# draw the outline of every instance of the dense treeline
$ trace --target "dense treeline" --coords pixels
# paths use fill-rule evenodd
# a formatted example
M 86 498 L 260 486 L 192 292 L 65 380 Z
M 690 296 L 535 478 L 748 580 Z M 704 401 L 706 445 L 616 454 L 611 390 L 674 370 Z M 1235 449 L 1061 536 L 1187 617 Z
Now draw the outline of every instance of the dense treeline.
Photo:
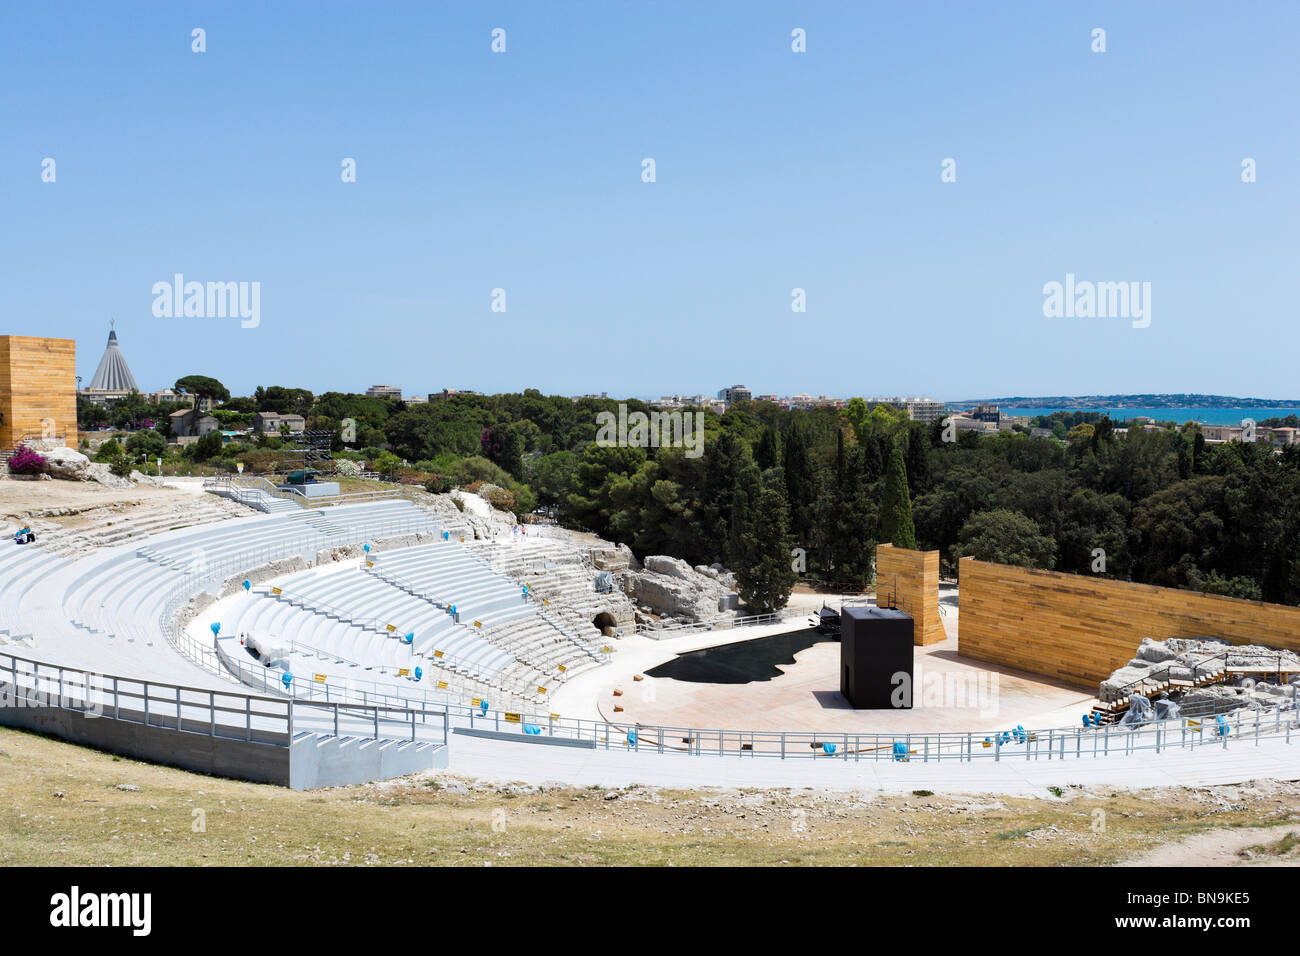
M 842 410 L 794 411 L 767 403 L 737 403 L 723 415 L 703 411 L 704 453 L 693 457 L 687 448 L 597 444 L 599 413 L 617 411 L 619 402 L 525 393 L 488 396 L 460 393 L 409 407 L 395 400 L 274 386 L 225 401 L 215 414 L 227 420 L 265 410 L 304 414 L 309 428 L 336 431 L 335 452 L 439 490 L 485 482 L 503 488 L 501 504 L 523 513 L 542 508 L 562 522 L 629 545 L 639 554 L 668 553 L 696 564 L 719 562 L 736 571 L 745 602 L 756 608 L 780 606 L 798 574 L 844 587 L 869 584 L 876 541 L 939 550 L 950 572 L 964 554 L 987 560 L 1300 604 L 1300 447 L 1274 451 L 1264 444 L 1207 445 L 1197 426 L 1119 431 L 1100 413 L 1059 413 L 1034 421 L 1055 437 L 965 432 L 945 443 L 943 425 L 910 422 L 902 412 L 854 399 Z M 241 452 L 210 445 L 204 453 L 219 462 Z M 629 412 L 650 410 L 632 399 Z

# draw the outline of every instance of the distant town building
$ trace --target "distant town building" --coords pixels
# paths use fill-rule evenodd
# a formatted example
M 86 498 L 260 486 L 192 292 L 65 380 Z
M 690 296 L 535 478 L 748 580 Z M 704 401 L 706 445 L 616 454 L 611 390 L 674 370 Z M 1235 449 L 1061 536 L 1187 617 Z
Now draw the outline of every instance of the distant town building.
M 301 434 L 305 431 L 305 420 L 302 416 L 295 414 L 284 414 L 268 412 L 260 412 L 253 415 L 253 431 L 263 434 L 276 435 L 280 434 L 282 425 L 287 425 L 290 435 Z
M 204 414 L 193 408 L 176 410 L 169 415 L 169 420 L 173 436 L 178 438 L 201 437 L 211 432 L 220 430 L 220 423 L 213 416 Z
M 865 398 L 866 405 L 871 408 L 878 404 L 884 404 L 898 409 L 907 413 L 910 420 L 928 423 L 947 416 L 947 404 L 929 398 L 911 397 Z
M 400 387 L 388 385 L 372 385 L 365 393 L 367 397 L 389 398 L 397 400 L 402 400 L 402 391 Z
M 441 392 L 433 393 L 429 393 L 427 397 L 429 402 L 432 402 L 460 394 L 467 395 L 476 395 L 481 394 L 475 390 L 461 389 L 452 389 L 444 388 Z
M 147 394 L 145 398 L 150 404 L 171 403 L 178 403 L 195 407 L 196 395 L 180 392 L 169 388 Z M 209 411 L 219 404 L 215 399 L 206 396 L 199 400 L 198 407 L 199 411 Z
M 426 404 L 428 400 L 423 396 L 412 396 L 403 400 L 405 405 L 409 406 L 415 404 Z
M 717 394 L 717 398 L 727 404 L 744 401 L 752 401 L 752 391 L 743 385 L 734 385 L 720 390 Z
M 971 413 L 971 417 L 978 421 L 991 423 L 996 426 L 1000 422 L 1001 415 L 999 405 L 983 404 L 975 407 Z
M 1278 446 L 1296 444 L 1300 439 L 1300 431 L 1290 427 L 1274 427 L 1256 426 L 1254 441 Z M 1242 425 L 1224 425 L 1200 424 L 1200 429 L 1207 443 L 1221 443 L 1244 440 L 1245 430 Z
M 997 422 L 984 421 L 974 418 L 970 412 L 951 415 L 951 420 L 958 431 L 972 431 L 982 434 L 996 434 L 999 430 Z

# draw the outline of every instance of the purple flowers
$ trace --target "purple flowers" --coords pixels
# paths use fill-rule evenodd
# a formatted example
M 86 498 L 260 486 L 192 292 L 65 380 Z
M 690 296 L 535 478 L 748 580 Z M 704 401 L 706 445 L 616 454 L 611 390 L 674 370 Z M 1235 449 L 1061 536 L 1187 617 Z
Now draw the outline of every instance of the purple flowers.
M 15 474 L 32 475 L 41 473 L 44 469 L 46 462 L 44 457 L 24 445 L 17 448 L 9 461 L 9 471 Z

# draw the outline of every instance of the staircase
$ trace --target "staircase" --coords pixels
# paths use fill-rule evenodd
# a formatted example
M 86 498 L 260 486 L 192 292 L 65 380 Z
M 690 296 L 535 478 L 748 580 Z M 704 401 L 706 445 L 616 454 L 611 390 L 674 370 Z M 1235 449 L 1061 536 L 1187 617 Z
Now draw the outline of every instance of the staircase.
M 1130 683 L 1109 694 L 1113 699 L 1100 701 L 1092 709 L 1092 720 L 1099 725 L 1113 724 L 1129 709 L 1131 696 L 1135 694 L 1150 698 L 1165 692 L 1179 694 L 1197 688 L 1221 683 L 1230 677 L 1236 677 L 1236 667 L 1230 675 L 1227 663 L 1229 654 L 1225 653 L 1201 661 L 1191 667 L 1192 679 L 1170 677 L 1173 668 L 1188 669 L 1185 664 L 1174 664 Z

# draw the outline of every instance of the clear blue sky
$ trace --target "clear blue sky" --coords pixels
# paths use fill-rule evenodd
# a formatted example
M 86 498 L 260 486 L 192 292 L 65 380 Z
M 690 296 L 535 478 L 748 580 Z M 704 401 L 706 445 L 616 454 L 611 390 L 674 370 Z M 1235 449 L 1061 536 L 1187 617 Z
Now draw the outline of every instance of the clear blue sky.
M 88 384 L 112 317 L 141 388 L 163 387 L 186 373 L 212 374 L 240 394 L 262 383 L 356 392 L 382 382 L 419 394 L 444 387 L 653 396 L 744 383 L 759 393 L 929 394 L 946 400 L 1012 394 L 1194 391 L 1299 399 L 1297 210 L 1300 206 L 1300 4 L 1088 4 L 614 3 L 5 3 L 0 12 L 0 274 L 5 296 L 0 332 L 72 337 Z M 155 319 L 151 286 L 180 272 L 189 280 L 261 282 L 261 326 L 243 330 L 236 319 Z M 1152 283 L 1150 328 L 1120 320 L 1044 318 L 1042 286 L 1071 272 L 1083 279 Z M 357 159 L 358 183 L 340 182 L 342 158 Z M 807 313 L 790 312 L 791 288 L 807 289 Z M 1258 161 L 1258 183 L 1241 183 L 1242 158 Z M 943 158 L 956 158 L 958 182 L 940 183 Z M 1092 28 L 1107 30 L 1107 53 L 1090 51 Z M 206 29 L 207 53 L 191 53 L 192 28 Z M 793 28 L 807 30 L 807 53 L 790 52 Z M 507 53 L 490 52 L 494 27 L 507 30 Z M 506 289 L 507 313 L 489 311 L 494 287 Z M 641 182 L 642 158 L 656 159 L 657 183 Z M 56 159 L 57 182 L 41 183 L 43 158 Z

